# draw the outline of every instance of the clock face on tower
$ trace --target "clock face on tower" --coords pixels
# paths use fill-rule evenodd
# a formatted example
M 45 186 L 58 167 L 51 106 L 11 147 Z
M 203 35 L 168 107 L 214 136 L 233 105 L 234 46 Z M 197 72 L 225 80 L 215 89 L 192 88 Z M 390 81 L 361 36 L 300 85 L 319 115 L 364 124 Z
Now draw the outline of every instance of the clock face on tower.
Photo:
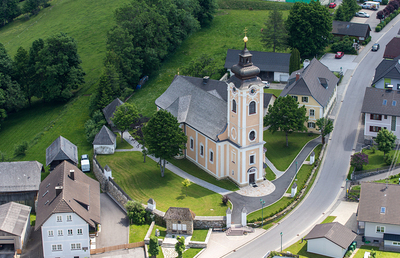
M 257 91 L 255 88 L 251 88 L 249 91 L 250 95 L 255 95 Z
M 236 87 L 233 87 L 232 90 L 233 94 L 236 94 L 237 92 Z

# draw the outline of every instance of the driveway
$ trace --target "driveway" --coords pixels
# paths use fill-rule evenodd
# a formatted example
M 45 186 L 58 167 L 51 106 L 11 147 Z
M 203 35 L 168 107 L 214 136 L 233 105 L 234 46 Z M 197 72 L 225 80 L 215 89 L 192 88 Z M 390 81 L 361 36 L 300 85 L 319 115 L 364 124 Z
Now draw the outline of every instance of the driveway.
M 96 248 L 100 248 L 110 246 L 129 243 L 128 235 L 129 233 L 129 222 L 126 213 L 105 193 L 101 193 L 100 197 L 101 207 L 101 231 L 98 236 L 96 240 Z
M 327 53 L 321 58 L 320 62 L 329 68 L 329 70 L 336 72 L 340 72 L 342 68 L 343 74 L 348 70 L 348 69 L 353 70 L 357 65 L 356 61 L 355 63 L 354 61 L 357 56 L 358 55 L 350 55 L 346 54 L 340 59 L 335 59 L 335 54 L 331 53 Z
M 32 225 L 30 234 L 27 242 L 25 248 L 24 246 L 23 252 L 20 257 L 23 258 L 42 258 L 43 256 L 42 241 L 41 231 L 39 228 L 36 232 L 34 229 L 34 225 L 33 227 Z

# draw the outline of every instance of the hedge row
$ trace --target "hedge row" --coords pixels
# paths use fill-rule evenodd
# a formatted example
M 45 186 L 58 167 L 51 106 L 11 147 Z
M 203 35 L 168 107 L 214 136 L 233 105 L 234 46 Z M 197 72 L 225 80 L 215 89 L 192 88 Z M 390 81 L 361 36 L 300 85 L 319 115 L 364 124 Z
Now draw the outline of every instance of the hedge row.
M 290 10 L 293 5 L 293 3 L 278 2 L 264 1 L 260 1 L 232 0 L 221 0 L 217 2 L 220 9 L 247 10 L 271 10 L 276 7 L 279 10 Z
M 380 32 L 387 24 L 399 14 L 399 10 L 396 10 L 387 17 L 380 23 L 376 26 L 375 30 L 376 32 Z

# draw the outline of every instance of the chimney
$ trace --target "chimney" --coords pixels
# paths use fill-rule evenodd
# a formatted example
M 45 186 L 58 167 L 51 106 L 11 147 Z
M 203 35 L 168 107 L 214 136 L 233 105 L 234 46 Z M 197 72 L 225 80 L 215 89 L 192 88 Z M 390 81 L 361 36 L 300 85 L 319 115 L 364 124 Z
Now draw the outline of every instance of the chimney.
M 70 178 L 73 180 L 75 180 L 74 175 L 74 170 L 70 170 Z
M 210 76 L 204 76 L 203 79 L 203 83 L 204 85 L 208 83 L 209 77 Z
M 300 77 L 300 73 L 296 73 L 296 81 L 298 81 Z
M 55 187 L 56 193 L 56 197 L 62 192 L 63 188 L 63 186 L 57 186 Z
M 305 59 L 303 62 L 303 67 L 304 69 L 310 64 L 310 60 L 309 59 Z

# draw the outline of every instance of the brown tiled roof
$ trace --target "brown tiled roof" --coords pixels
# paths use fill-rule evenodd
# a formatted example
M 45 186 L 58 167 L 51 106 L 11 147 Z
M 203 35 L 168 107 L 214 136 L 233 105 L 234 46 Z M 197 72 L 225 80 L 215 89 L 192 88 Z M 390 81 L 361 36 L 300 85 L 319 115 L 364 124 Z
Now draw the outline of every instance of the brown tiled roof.
M 35 230 L 38 230 L 41 226 L 52 214 L 56 213 L 73 212 L 77 214 L 91 226 L 94 227 L 100 222 L 100 190 L 99 183 L 95 180 L 87 176 L 75 166 L 68 162 L 64 161 L 53 170 L 42 182 L 39 189 L 37 213 Z M 57 197 L 55 187 L 62 187 L 61 192 Z M 74 170 L 74 181 L 70 176 L 70 170 Z
M 394 59 L 396 57 L 400 55 L 400 37 L 394 37 L 386 46 L 385 51 L 383 57 L 384 58 Z
M 400 185 L 387 184 L 381 183 L 362 183 L 361 188 L 359 204 L 358 209 L 358 214 L 357 221 L 372 222 L 390 224 L 396 225 L 400 225 L 400 221 L 399 217 L 400 211 Z M 381 208 L 385 206 L 385 213 L 381 213 Z
M 175 220 L 190 221 L 194 220 L 194 219 L 196 215 L 188 208 L 170 207 L 165 214 L 164 217 L 165 220 Z
M 325 238 L 339 246 L 345 249 L 347 249 L 352 242 L 353 242 L 357 235 L 352 231 L 346 227 L 337 222 L 332 222 L 334 223 L 319 224 L 314 227 L 304 239 L 308 240 L 320 238 Z

